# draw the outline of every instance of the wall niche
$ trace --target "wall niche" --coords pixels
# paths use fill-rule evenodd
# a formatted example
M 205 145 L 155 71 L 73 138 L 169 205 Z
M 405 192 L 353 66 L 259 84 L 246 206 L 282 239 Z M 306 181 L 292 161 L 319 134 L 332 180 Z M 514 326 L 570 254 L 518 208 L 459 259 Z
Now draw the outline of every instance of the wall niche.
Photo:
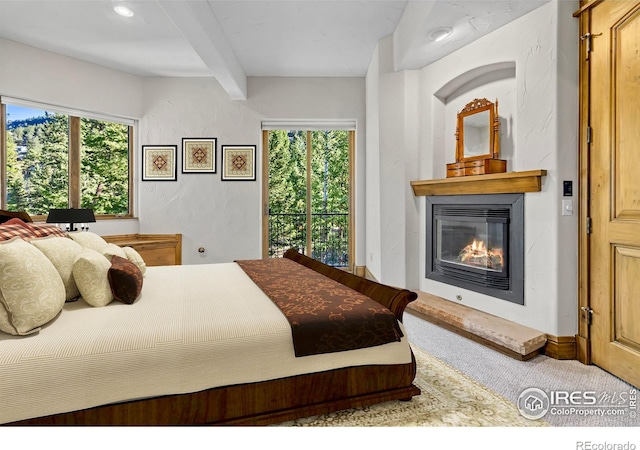
M 448 82 L 434 93 L 432 125 L 434 143 L 438 143 L 434 148 L 434 178 L 444 178 L 446 174 L 446 164 L 455 162 L 456 148 L 456 130 L 458 113 L 470 102 L 477 98 L 497 99 L 499 103 L 500 139 L 500 158 L 507 161 L 507 172 L 515 170 L 516 162 L 516 157 L 514 145 L 515 139 L 514 133 L 516 117 L 516 66 L 514 61 L 509 61 L 481 66 L 459 75 Z

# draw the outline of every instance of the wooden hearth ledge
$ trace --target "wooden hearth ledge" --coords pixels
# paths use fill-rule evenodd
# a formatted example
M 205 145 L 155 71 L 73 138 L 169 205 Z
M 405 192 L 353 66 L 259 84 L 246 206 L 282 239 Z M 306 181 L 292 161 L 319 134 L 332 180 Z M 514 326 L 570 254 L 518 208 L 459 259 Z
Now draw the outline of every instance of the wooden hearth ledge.
M 481 194 L 517 193 L 532 192 L 539 192 L 541 189 L 541 177 L 546 176 L 547 170 L 530 170 L 532 171 L 513 172 L 483 175 L 447 178 L 443 179 L 411 181 L 411 185 L 415 196 L 450 195 Z
M 469 307 L 423 292 L 417 291 L 418 298 L 407 306 L 406 311 L 435 324 L 520 360 L 526 360 L 541 353 L 547 341 L 547 335 L 533 329 Z

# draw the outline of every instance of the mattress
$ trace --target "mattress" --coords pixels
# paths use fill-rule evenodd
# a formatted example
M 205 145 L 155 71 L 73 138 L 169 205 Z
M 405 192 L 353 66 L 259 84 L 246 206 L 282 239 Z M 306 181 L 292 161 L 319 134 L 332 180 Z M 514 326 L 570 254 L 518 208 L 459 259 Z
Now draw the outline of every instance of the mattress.
M 399 342 L 344 352 L 295 357 L 289 323 L 279 309 L 249 278 L 236 263 L 148 267 L 141 295 L 133 305 L 114 302 L 105 307 L 95 308 L 80 300 L 65 305 L 60 315 L 33 336 L 13 336 L 0 333 L 0 424 L 128 400 L 202 391 L 209 388 L 269 380 L 345 367 L 376 364 L 406 364 L 411 362 L 411 352 L 406 337 Z

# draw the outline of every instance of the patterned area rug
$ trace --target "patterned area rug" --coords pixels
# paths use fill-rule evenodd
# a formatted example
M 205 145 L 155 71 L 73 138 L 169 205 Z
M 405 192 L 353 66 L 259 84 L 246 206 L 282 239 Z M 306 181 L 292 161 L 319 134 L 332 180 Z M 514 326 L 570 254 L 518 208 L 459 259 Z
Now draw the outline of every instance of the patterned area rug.
M 393 401 L 367 407 L 347 410 L 283 423 L 279 426 L 339 427 L 372 426 L 423 426 L 484 427 L 489 426 L 512 427 L 549 426 L 545 421 L 531 421 L 521 416 L 515 405 L 438 359 L 413 346 L 412 348 L 417 362 L 417 373 L 414 383 L 423 392 L 409 402 Z

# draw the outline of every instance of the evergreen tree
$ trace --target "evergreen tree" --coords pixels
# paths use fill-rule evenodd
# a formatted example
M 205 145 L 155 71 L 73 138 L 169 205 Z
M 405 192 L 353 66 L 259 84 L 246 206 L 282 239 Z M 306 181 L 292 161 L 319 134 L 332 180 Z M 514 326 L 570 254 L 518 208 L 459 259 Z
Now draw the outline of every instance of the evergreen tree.
M 269 132 L 269 194 L 270 256 L 278 256 L 290 246 L 306 253 L 306 234 L 310 232 L 313 244 L 312 255 L 326 262 L 342 266 L 346 265 L 348 261 L 349 164 L 349 133 L 345 131 L 315 131 L 311 133 L 311 230 L 306 230 L 307 194 L 307 132 L 278 130 Z
M 128 126 L 114 123 L 90 119 L 81 119 L 81 137 L 82 141 L 81 154 L 81 202 L 82 208 L 92 208 L 96 214 L 127 214 L 129 198 L 128 169 L 129 148 L 128 139 Z
M 8 130 L 6 137 L 7 161 L 6 169 L 7 185 L 7 209 L 16 211 L 20 210 L 25 201 L 26 196 L 26 192 L 24 187 L 23 178 L 22 162 L 21 161 L 22 157 L 18 155 L 15 134 Z
M 69 116 L 43 112 L 43 116 L 19 121 L 13 121 L 7 129 L 7 208 L 26 211 L 32 215 L 46 215 L 51 208 L 69 208 Z M 129 161 L 128 126 L 91 119 L 81 119 L 81 150 L 80 161 L 81 207 L 93 209 L 96 214 L 123 214 L 128 212 L 129 198 Z
M 21 201 L 16 207 L 24 210 L 33 215 L 47 214 L 50 208 L 66 208 L 68 204 L 68 188 L 69 184 L 68 173 L 68 119 L 67 115 L 46 113 L 47 120 L 38 125 L 26 127 L 22 142 L 26 144 L 27 151 L 21 163 L 24 191 L 24 196 Z
M 290 131 L 278 130 L 270 132 L 268 155 L 269 155 L 269 201 L 271 248 L 271 256 L 278 255 L 288 248 L 292 247 L 303 251 L 306 240 L 306 225 L 305 221 L 306 201 L 306 133 L 302 131 Z

